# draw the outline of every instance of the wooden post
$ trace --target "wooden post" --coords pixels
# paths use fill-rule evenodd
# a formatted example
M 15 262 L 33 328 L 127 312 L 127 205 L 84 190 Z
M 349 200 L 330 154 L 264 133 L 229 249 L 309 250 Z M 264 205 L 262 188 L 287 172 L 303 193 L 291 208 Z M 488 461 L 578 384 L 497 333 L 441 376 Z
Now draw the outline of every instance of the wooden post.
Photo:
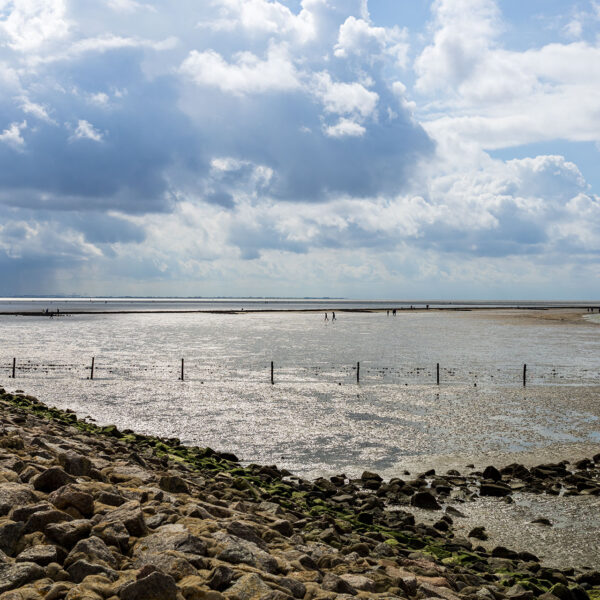
M 181 361 L 181 381 L 184 381 L 184 358 L 182 358 Z
M 95 357 L 92 357 L 91 370 L 90 379 L 93 380 L 94 376 L 94 369 L 95 361 Z
M 357 384 L 360 383 L 360 362 L 357 362 L 356 373 L 356 378 Z
M 16 363 L 16 358 L 13 358 L 12 369 L 12 378 L 15 379 Z
M 274 384 L 274 364 L 272 360 L 271 363 L 271 384 Z
M 438 386 L 440 383 L 440 367 L 439 363 L 437 363 L 436 368 L 436 380 Z
M 525 363 L 523 366 L 523 384 L 524 388 L 526 386 L 526 382 L 527 366 Z

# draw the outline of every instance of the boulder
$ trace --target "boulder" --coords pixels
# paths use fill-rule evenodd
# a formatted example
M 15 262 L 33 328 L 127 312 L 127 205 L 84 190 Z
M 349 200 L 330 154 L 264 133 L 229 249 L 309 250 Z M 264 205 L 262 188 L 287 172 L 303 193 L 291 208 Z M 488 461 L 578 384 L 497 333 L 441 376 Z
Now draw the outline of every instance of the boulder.
M 501 497 L 510 495 L 512 491 L 510 487 L 503 484 L 497 483 L 482 483 L 479 492 L 481 496 Z
M 16 557 L 16 563 L 27 562 L 31 562 L 43 566 L 47 565 L 58 560 L 58 555 L 56 547 L 52 545 L 36 545 L 26 549 Z
M 78 489 L 72 485 L 67 485 L 56 490 L 49 495 L 48 500 L 58 509 L 64 510 L 70 507 L 75 508 L 83 517 L 91 517 L 94 513 L 94 500 L 91 495 Z
M 174 579 L 170 576 L 159 571 L 155 571 L 146 576 L 126 585 L 120 590 L 119 597 L 122 600 L 177 600 L 177 587 Z
M 227 524 L 227 532 L 237 537 L 253 543 L 263 549 L 267 548 L 266 544 L 262 539 L 254 526 L 250 524 L 238 521 L 233 521 Z
M 32 486 L 16 483 L 3 483 L 0 487 L 0 516 L 8 514 L 14 506 L 24 505 L 36 502 L 37 499 L 31 487 Z
M 222 591 L 226 589 L 230 586 L 234 574 L 231 569 L 223 565 L 219 565 L 212 570 L 209 576 L 207 583 L 210 588 L 218 591 Z
M 411 505 L 420 508 L 431 510 L 441 510 L 441 507 L 434 496 L 429 492 L 424 491 L 422 492 L 418 492 L 413 495 L 411 499 Z
M 273 591 L 260 577 L 258 574 L 253 573 L 251 574 L 243 575 L 236 583 L 227 590 L 227 596 L 236 598 L 239 600 L 257 600 L 261 598 L 266 597 Z
M 80 560 L 87 560 L 93 563 L 100 562 L 112 568 L 117 568 L 117 561 L 113 554 L 103 541 L 97 537 L 93 536 L 86 539 L 80 540 L 71 551 L 65 560 L 65 566 L 68 566 Z
M 47 525 L 53 523 L 57 523 L 74 520 L 71 516 L 66 513 L 55 509 L 47 510 L 36 512 L 30 516 L 25 524 L 25 533 L 30 533 L 36 531 L 44 531 Z
M 488 535 L 485 532 L 485 527 L 481 526 L 477 527 L 475 527 L 469 532 L 468 537 L 470 537 L 484 541 L 488 539 Z
M 160 489 L 170 493 L 180 493 L 189 494 L 190 492 L 188 484 L 181 477 L 177 476 L 166 475 L 160 478 L 159 485 Z
M 100 523 L 122 523 L 131 536 L 140 537 L 147 535 L 148 531 L 145 520 L 138 501 L 130 501 L 112 510 L 103 516 Z
M 343 574 L 339 577 L 353 588 L 360 591 L 371 592 L 375 592 L 375 584 L 373 580 L 365 576 L 358 574 Z
M 52 467 L 43 471 L 38 475 L 32 478 L 31 483 L 36 490 L 46 493 L 52 492 L 70 483 L 75 483 L 75 478 L 68 474 L 60 467 Z
M 87 577 L 91 575 L 102 575 L 114 581 L 118 580 L 118 573 L 113 569 L 104 564 L 92 562 L 85 559 L 81 559 L 76 561 L 66 568 L 70 577 L 74 582 L 79 583 L 83 581 Z
M 500 471 L 496 467 L 492 466 L 487 466 L 483 472 L 483 478 L 496 482 L 500 481 L 502 478 Z
M 68 474 L 75 476 L 89 476 L 92 469 L 93 465 L 90 459 L 72 451 L 65 453 L 60 453 L 58 456 L 58 460 L 60 464 Z
M 344 594 L 357 595 L 357 590 L 352 585 L 340 577 L 330 572 L 329 572 L 324 575 L 321 586 L 324 590 L 334 592 L 338 594 Z
M 90 535 L 92 528 L 92 521 L 85 519 L 80 519 L 67 522 L 49 524 L 44 530 L 46 536 L 65 548 L 70 549 L 81 540 L 86 538 Z
M 0 594 L 7 591 L 23 586 L 30 582 L 44 577 L 44 570 L 41 566 L 34 563 L 22 562 L 24 563 L 7 564 L 0 564 Z
M 25 526 L 23 522 L 17 522 L 8 520 L 0 524 L 0 552 L 3 552 L 9 556 L 12 556 L 20 539 L 23 534 Z

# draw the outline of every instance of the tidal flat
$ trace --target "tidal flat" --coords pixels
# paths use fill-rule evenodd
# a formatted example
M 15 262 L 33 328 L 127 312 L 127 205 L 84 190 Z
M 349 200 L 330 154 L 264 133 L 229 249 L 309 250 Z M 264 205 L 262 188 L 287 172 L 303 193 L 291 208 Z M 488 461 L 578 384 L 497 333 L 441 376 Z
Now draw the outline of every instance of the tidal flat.
M 23 389 L 51 405 L 71 410 L 99 425 L 111 424 L 151 435 L 180 438 L 185 445 L 208 446 L 236 454 L 244 464 L 274 464 L 306 479 L 343 474 L 354 479 L 366 470 L 377 472 L 387 480 L 435 468 L 438 474 L 454 468 L 462 473 L 517 462 L 530 466 L 565 460 L 574 461 L 600 453 L 600 372 L 598 365 L 600 330 L 583 309 L 524 310 L 492 309 L 463 311 L 408 310 L 389 317 L 386 312 L 338 313 L 336 322 L 324 321 L 323 314 L 302 312 L 235 314 L 107 314 L 49 318 L 0 316 L 3 345 L 0 356 L 2 383 L 9 389 Z M 531 515 L 526 509 L 508 511 L 498 502 L 472 504 L 475 517 L 484 509 L 486 522 L 499 524 L 493 537 L 524 548 L 533 543 L 549 562 L 597 563 L 597 551 L 587 525 L 598 508 L 595 497 L 577 500 L 585 506 L 574 512 L 562 497 L 539 508 L 555 524 L 552 533 L 527 525 Z M 16 380 L 9 379 L 12 358 L 17 357 Z M 91 356 L 95 359 L 94 380 L 89 380 Z M 527 386 L 522 385 L 523 364 L 527 364 Z M 270 383 L 270 361 L 274 362 L 274 385 Z M 436 384 L 436 363 L 440 363 L 440 386 Z M 180 380 L 181 358 L 185 360 L 184 381 Z M 356 383 L 356 363 L 360 362 L 360 383 Z

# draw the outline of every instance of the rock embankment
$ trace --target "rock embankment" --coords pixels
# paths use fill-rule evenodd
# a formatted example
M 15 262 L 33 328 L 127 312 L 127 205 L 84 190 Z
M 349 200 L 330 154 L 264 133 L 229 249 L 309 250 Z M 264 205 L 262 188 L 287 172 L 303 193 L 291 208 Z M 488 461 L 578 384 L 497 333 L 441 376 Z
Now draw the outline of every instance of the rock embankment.
M 344 475 L 308 482 L 272 466 L 241 466 L 234 455 L 181 445 L 177 439 L 162 439 L 119 430 L 114 426 L 98 427 L 67 411 L 50 408 L 23 393 L 0 393 L 0 600 L 214 600 L 376 598 L 463 600 L 530 600 L 537 596 L 547 600 L 597 600 L 600 596 L 600 573 L 545 568 L 533 554 L 497 547 L 489 550 L 453 533 L 453 518 L 460 512 L 449 504 L 468 501 L 484 493 L 510 500 L 512 492 L 599 494 L 598 456 L 569 470 L 565 464 L 543 466 L 526 472 L 518 465 L 502 472 L 492 468 L 465 476 L 453 471 L 441 477 L 430 471 L 408 481 L 395 479 L 385 483 L 377 474 L 365 472 L 360 480 L 349 481 Z M 434 526 L 419 524 L 406 507 L 410 505 L 443 511 Z M 470 532 L 473 540 L 485 538 L 483 527 Z

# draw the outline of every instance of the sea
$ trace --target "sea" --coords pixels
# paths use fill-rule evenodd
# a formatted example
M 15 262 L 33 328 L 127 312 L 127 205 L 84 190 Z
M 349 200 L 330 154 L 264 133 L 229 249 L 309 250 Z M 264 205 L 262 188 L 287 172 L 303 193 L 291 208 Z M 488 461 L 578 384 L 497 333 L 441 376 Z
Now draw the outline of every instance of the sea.
M 506 464 L 517 461 L 533 464 L 600 453 L 600 314 L 590 312 L 590 303 L 370 301 L 327 299 L 229 299 L 0 298 L 0 385 L 10 390 L 20 389 L 50 405 L 68 409 L 99 424 L 115 424 L 120 428 L 180 439 L 184 443 L 235 453 L 243 463 L 274 464 L 309 478 L 339 474 L 355 477 L 369 469 L 389 478 L 431 467 L 469 472 L 466 465 Z M 559 524 L 552 532 L 541 532 L 538 551 L 558 563 L 567 559 L 580 565 L 599 560 L 599 540 L 572 533 L 579 518 L 600 528 L 600 503 L 591 498 L 584 510 L 563 499 L 541 508 Z M 498 524 L 496 540 L 527 548 L 536 547 L 532 537 L 505 540 L 508 520 L 519 513 L 489 504 Z M 525 514 L 537 510 L 526 497 L 519 505 Z M 549 552 L 545 540 L 562 532 L 567 538 L 558 537 Z M 488 501 L 471 508 L 474 519 L 486 516 L 478 512 Z

